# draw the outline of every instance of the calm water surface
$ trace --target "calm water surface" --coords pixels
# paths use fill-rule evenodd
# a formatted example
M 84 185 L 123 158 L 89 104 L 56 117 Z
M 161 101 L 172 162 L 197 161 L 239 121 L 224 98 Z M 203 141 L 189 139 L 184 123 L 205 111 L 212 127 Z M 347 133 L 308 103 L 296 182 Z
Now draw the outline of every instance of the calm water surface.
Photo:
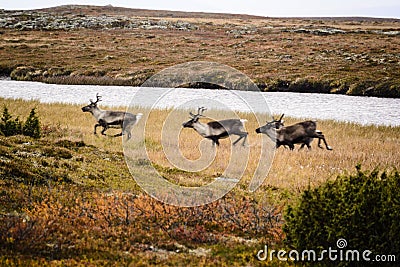
M 103 96 L 101 104 L 105 106 L 127 106 L 131 104 L 144 107 L 150 107 L 163 108 L 168 107 L 196 109 L 206 103 L 208 108 L 227 109 L 247 112 L 252 111 L 261 113 L 266 112 L 265 101 L 273 114 L 285 113 L 285 115 L 300 118 L 325 119 L 353 122 L 365 124 L 400 126 L 400 99 L 349 96 L 339 95 L 279 92 L 267 93 L 220 90 L 196 89 L 184 89 L 148 88 L 108 86 L 57 85 L 32 82 L 21 82 L 6 80 L 0 80 L 0 97 L 7 98 L 19 98 L 27 100 L 38 100 L 44 103 L 52 103 L 56 102 L 78 104 L 86 104 L 91 99 L 95 99 L 96 92 Z

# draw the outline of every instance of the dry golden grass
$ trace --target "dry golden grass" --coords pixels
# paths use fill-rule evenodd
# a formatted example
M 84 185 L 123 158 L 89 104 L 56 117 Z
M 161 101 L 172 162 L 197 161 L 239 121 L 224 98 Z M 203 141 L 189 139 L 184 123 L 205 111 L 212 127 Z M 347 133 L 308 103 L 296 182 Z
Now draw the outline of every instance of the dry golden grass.
M 45 252 L 61 258 L 57 264 L 85 265 L 123 264 L 141 262 L 145 267 L 162 252 L 151 247 L 166 249 L 161 264 L 181 265 L 183 257 L 191 266 L 197 260 L 201 260 L 205 266 L 214 261 L 216 265 L 242 266 L 249 264 L 258 265 L 254 254 L 267 243 L 278 247 L 283 246 L 282 215 L 286 205 L 296 202 L 300 193 L 307 187 L 313 187 L 342 173 L 353 172 L 355 164 L 361 163 L 365 169 L 400 167 L 399 137 L 400 127 L 377 127 L 330 121 L 319 121 L 319 129 L 324 133 L 333 151 L 322 150 L 313 145 L 313 150 L 292 151 L 282 148 L 277 150 L 267 180 L 254 192 L 249 192 L 248 185 L 258 161 L 261 136 L 253 132 L 258 125 L 250 114 L 239 114 L 239 117 L 247 119 L 246 128 L 249 133 L 249 159 L 238 159 L 237 163 L 247 162 L 246 170 L 241 181 L 227 196 L 211 204 L 193 208 L 174 207 L 155 200 L 145 194 L 132 177 L 149 175 L 155 173 L 147 162 L 141 159 L 140 144 L 144 142 L 153 165 L 160 174 L 172 183 L 187 186 L 197 186 L 211 183 L 226 167 L 230 152 L 248 150 L 239 146 L 232 147 L 229 139 L 222 140 L 214 161 L 204 170 L 192 173 L 179 170 L 168 161 L 163 150 L 168 146 L 178 154 L 177 142 L 184 157 L 195 160 L 202 156 L 200 150 L 204 153 L 212 152 L 211 141 L 202 139 L 193 129 L 181 129 L 181 123 L 188 119 L 188 111 L 170 110 L 153 110 L 134 108 L 131 112 L 149 115 L 148 121 L 142 120 L 133 131 L 133 141 L 128 142 L 129 151 L 124 151 L 132 156 L 135 164 L 131 165 L 131 174 L 123 158 L 123 139 L 93 135 L 94 118 L 90 114 L 81 112 L 81 105 L 45 104 L 33 101 L 0 99 L 0 107 L 7 106 L 10 112 L 24 120 L 32 108 L 36 107 L 43 126 L 44 135 L 39 141 L 23 136 L 0 138 L 0 172 L 7 174 L 0 181 L 1 194 L 0 217 L 4 222 L 0 230 L 6 233 L 10 226 L 16 238 L 7 238 L 0 262 L 9 262 L 10 257 L 21 265 L 38 266 L 54 266 L 54 261 L 48 262 Z M 161 130 L 169 112 L 176 113 L 170 120 L 180 130 L 176 133 L 167 128 L 162 136 Z M 183 246 L 209 250 L 205 256 L 195 256 L 187 250 L 176 253 Z M 218 119 L 229 117 L 230 113 L 207 110 L 206 115 Z M 43 186 L 35 186 L 23 183 L 29 179 L 42 180 Z M 158 182 L 152 183 L 153 179 L 149 179 L 153 189 L 165 193 Z M 141 140 L 139 133 L 141 126 L 146 128 L 145 141 Z M 286 118 L 286 124 L 292 124 L 299 119 Z M 63 152 L 72 155 L 68 160 L 60 156 Z M 53 248 L 51 244 L 61 244 L 59 248 Z M 111 135 L 120 132 L 109 129 Z M 25 218 L 29 218 L 31 224 L 27 224 Z M 35 225 L 29 233 L 29 225 Z M 75 244 L 74 249 L 70 249 L 70 244 Z M 82 147 L 74 147 L 78 142 Z M 190 197 L 198 199 L 198 194 Z
M 400 144 L 400 127 L 363 126 L 352 123 L 325 121 L 318 121 L 318 128 L 324 133 L 329 144 L 334 148 L 333 152 L 317 148 L 315 140 L 312 145 L 313 149 L 309 152 L 307 149 L 291 151 L 280 147 L 276 152 L 268 177 L 255 193 L 261 196 L 270 190 L 282 190 L 291 194 L 296 194 L 309 186 L 313 187 L 341 174 L 353 171 L 355 165 L 359 163 L 366 169 L 381 168 L 395 168 L 400 169 L 400 153 L 398 149 Z M 29 101 L 0 99 L 0 107 L 6 105 L 11 113 L 24 118 L 28 115 L 31 108 L 36 107 L 43 126 L 50 134 L 43 138 L 81 140 L 88 144 L 109 151 L 122 152 L 122 138 L 111 138 L 93 134 L 94 119 L 90 114 L 81 112 L 79 105 L 54 104 L 45 104 Z M 236 150 L 246 152 L 246 148 L 242 148 L 239 144 L 233 148 L 229 139 L 221 140 L 221 146 L 217 148 L 215 160 L 203 171 L 196 173 L 179 172 L 168 160 L 165 156 L 161 142 L 161 130 L 164 121 L 171 110 L 156 110 L 134 109 L 134 113 L 141 112 L 145 114 L 150 114 L 146 126 L 146 148 L 151 160 L 162 175 L 169 180 L 175 183 L 189 186 L 205 184 L 222 174 L 227 165 L 231 151 Z M 213 148 L 210 140 L 203 140 L 193 129 L 182 129 L 179 134 L 164 133 L 166 137 L 176 138 L 183 155 L 188 159 L 195 160 L 201 157 L 199 142 L 205 152 L 212 152 Z M 238 190 L 248 190 L 248 183 L 256 169 L 261 148 L 259 144 L 260 138 L 254 131 L 258 126 L 251 114 L 240 114 L 239 116 L 248 120 L 245 127 L 249 133 L 248 144 L 250 144 L 249 160 L 239 160 L 248 164 Z M 179 129 L 184 121 L 188 119 L 187 111 L 181 111 L 174 119 Z M 219 112 L 207 111 L 207 115 L 216 118 L 226 118 L 226 114 Z M 133 131 L 133 143 L 138 143 L 144 140 L 134 140 L 138 130 L 146 122 L 142 120 Z M 292 118 L 286 118 L 286 125 L 299 121 Z M 113 134 L 119 131 L 110 129 L 108 133 Z M 128 172 L 127 168 L 115 171 Z M 124 110 L 123 106 L 117 109 Z

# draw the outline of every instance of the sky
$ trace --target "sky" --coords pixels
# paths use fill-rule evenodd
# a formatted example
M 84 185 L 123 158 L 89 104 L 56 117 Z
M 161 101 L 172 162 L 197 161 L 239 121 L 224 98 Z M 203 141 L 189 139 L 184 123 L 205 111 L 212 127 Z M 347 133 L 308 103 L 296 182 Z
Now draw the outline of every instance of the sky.
M 0 9 L 14 10 L 21 9 L 35 9 L 68 4 L 97 5 L 111 5 L 119 7 L 138 8 L 183 11 L 191 11 L 214 12 L 244 14 L 257 15 L 271 17 L 330 17 L 353 16 L 379 17 L 390 18 L 400 18 L 400 0 L 335 0 L 331 1 L 315 0 L 275 0 L 271 1 L 265 0 L 166 0 L 91 0 L 87 1 L 81 0 L 35 0 L 31 1 L 21 0 L 0 0 Z

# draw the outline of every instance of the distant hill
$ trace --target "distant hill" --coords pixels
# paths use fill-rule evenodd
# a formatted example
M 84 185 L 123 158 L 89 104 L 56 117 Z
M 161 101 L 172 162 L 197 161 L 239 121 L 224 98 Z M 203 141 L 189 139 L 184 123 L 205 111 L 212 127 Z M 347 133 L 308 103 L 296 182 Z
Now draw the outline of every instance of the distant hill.
M 232 14 L 136 9 L 109 6 L 64 5 L 40 10 L 0 10 L 0 74 L 16 80 L 37 81 L 52 83 L 138 86 L 158 71 L 177 64 L 192 61 L 208 61 L 221 63 L 235 68 L 249 76 L 263 91 L 282 91 L 360 95 L 400 98 L 400 57 L 399 53 L 400 19 L 354 17 L 274 18 L 239 14 Z
M 119 7 L 115 7 L 111 5 L 102 6 L 84 5 L 62 5 L 43 9 L 39 9 L 42 11 L 60 13 L 81 13 L 87 15 L 100 15 L 104 14 L 109 15 L 119 15 L 143 17 L 173 18 L 197 18 L 220 19 L 270 19 L 274 17 L 240 14 L 217 13 L 203 12 L 189 12 L 181 11 L 161 10 L 139 9 Z M 286 19 L 301 19 L 331 21 L 333 20 L 338 21 L 387 21 L 400 22 L 400 19 L 390 18 L 360 17 L 287 17 L 280 17 Z
M 259 16 L 240 14 L 211 13 L 203 12 L 189 12 L 179 11 L 159 10 L 139 9 L 119 7 L 115 7 L 111 5 L 102 6 L 82 5 L 63 5 L 59 6 L 43 9 L 39 9 L 46 12 L 69 13 L 82 13 L 88 15 L 99 15 L 103 14 L 112 15 L 122 15 L 129 16 L 148 17 L 171 18 L 207 18 L 230 19 L 263 19 L 266 17 Z

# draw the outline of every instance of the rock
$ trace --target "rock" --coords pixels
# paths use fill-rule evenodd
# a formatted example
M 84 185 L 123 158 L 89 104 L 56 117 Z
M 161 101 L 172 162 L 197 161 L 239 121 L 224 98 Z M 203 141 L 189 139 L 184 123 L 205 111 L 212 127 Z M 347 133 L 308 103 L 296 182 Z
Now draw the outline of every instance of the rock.
M 279 56 L 279 59 L 282 60 L 288 60 L 292 59 L 292 55 L 288 54 L 283 55 Z
M 211 249 L 207 249 L 201 247 L 194 249 L 190 249 L 189 252 L 191 254 L 198 257 L 204 257 L 208 256 L 211 252 Z
M 300 33 L 305 33 L 317 35 L 327 35 L 342 34 L 346 34 L 347 32 L 343 30 L 334 28 L 320 28 L 314 29 L 316 28 L 297 28 L 293 29 L 284 29 L 283 31 L 289 32 Z
M 2 11 L 0 14 L 0 28 L 4 28 L 24 30 L 31 30 L 35 29 L 42 30 L 67 30 L 84 28 L 95 29 L 112 29 L 116 28 L 129 29 L 135 29 L 139 28 L 146 29 L 164 29 L 183 30 L 187 31 L 200 29 L 198 26 L 184 21 L 180 21 L 172 22 L 164 20 L 134 18 L 120 15 L 109 15 L 91 16 L 78 14 L 76 15 L 71 13 L 59 15 L 41 11 Z
M 104 60 L 110 60 L 115 58 L 115 57 L 110 55 L 106 55 L 104 58 Z
M 34 68 L 25 66 L 22 66 L 18 67 L 11 72 L 10 77 L 14 80 L 30 80 L 33 74 L 38 72 Z

